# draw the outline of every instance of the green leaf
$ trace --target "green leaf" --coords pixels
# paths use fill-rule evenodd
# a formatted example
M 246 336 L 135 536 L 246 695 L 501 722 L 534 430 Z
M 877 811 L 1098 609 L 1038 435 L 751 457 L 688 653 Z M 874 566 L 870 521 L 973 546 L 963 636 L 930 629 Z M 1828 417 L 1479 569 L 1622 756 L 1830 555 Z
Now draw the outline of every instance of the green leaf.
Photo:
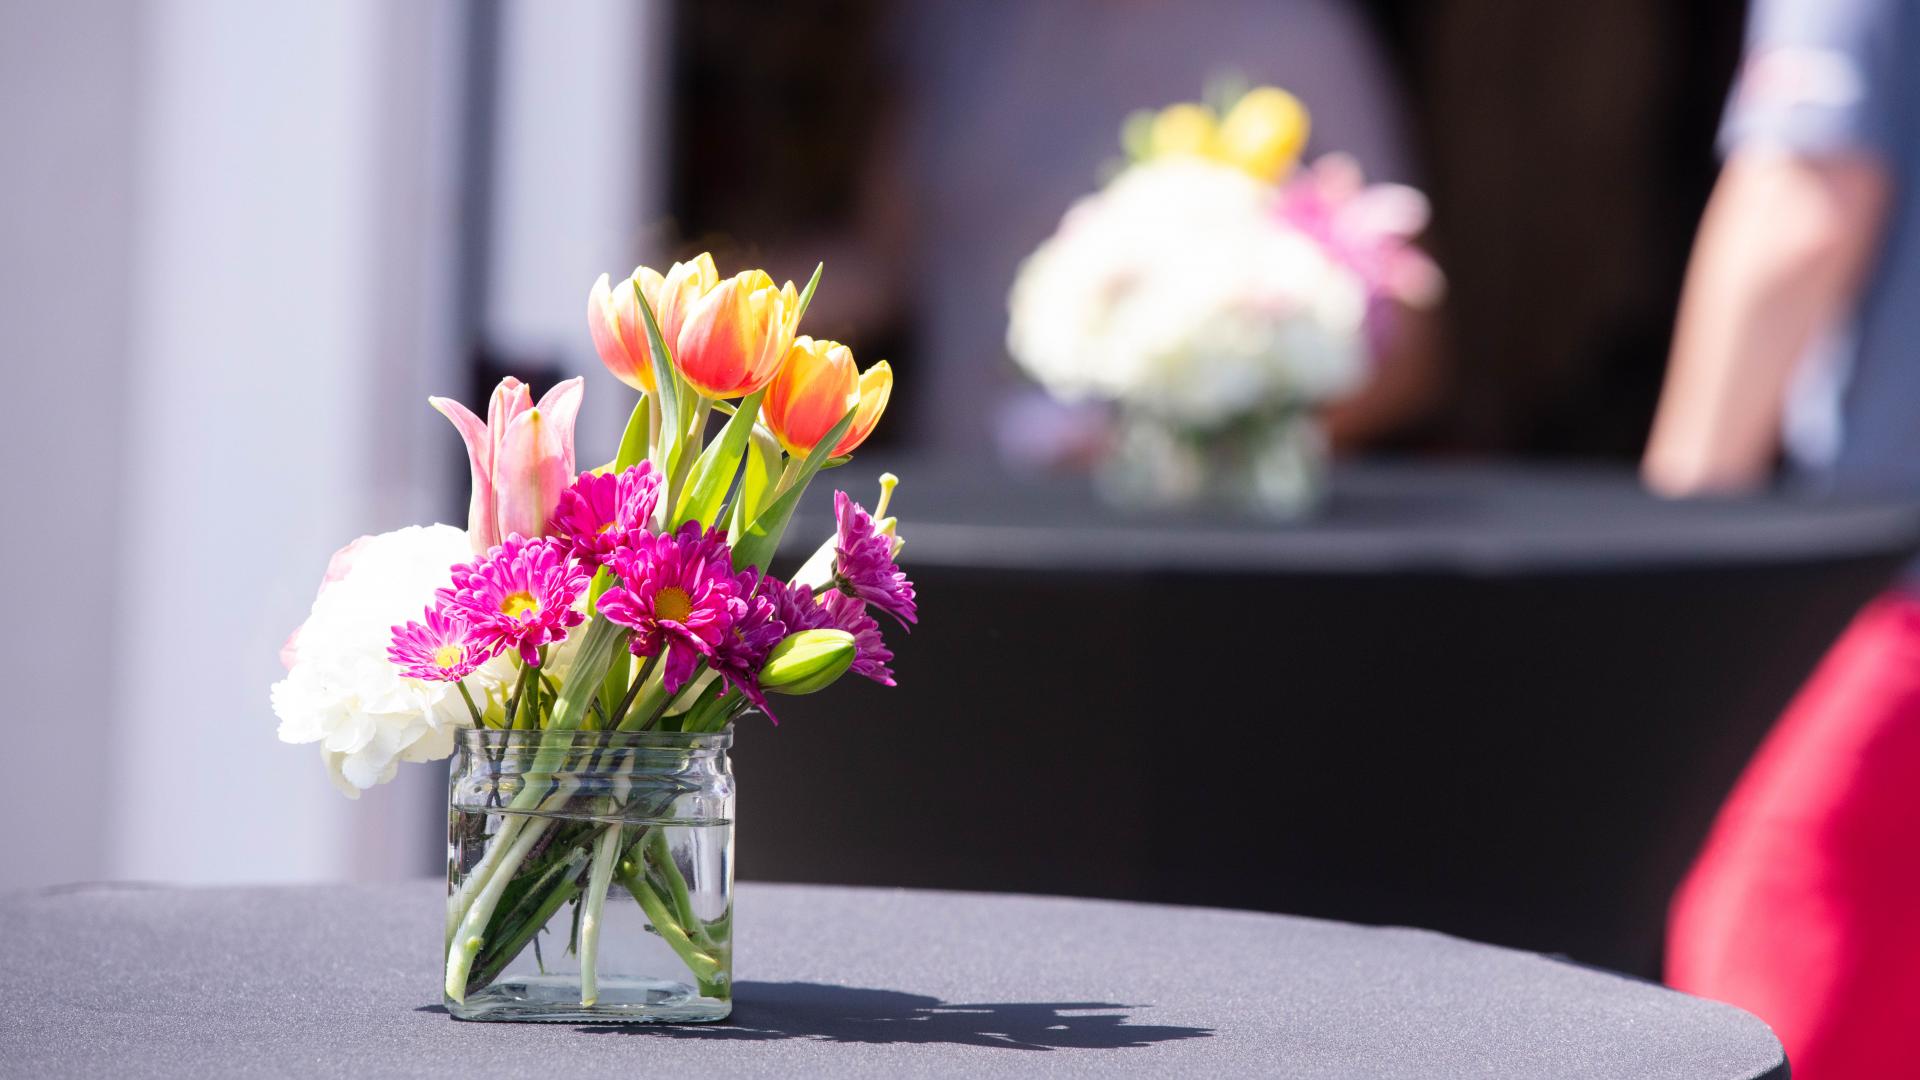
M 824 263 L 818 263 L 812 276 L 798 298 L 797 310 L 793 320 L 796 326 L 807 310 L 820 280 L 824 269 Z
M 704 529 L 714 523 L 738 472 L 765 393 L 764 388 L 743 400 L 739 408 L 724 426 L 720 434 L 695 463 L 670 525 L 676 530 L 685 521 L 698 520 Z
M 774 488 L 783 467 L 783 451 L 775 437 L 763 427 L 756 426 L 752 432 L 743 463 L 740 483 L 731 507 L 729 522 L 729 545 L 737 543 L 749 524 L 763 512 L 773 496 Z
M 764 571 L 776 550 L 801 496 L 814 476 L 851 425 L 857 409 L 850 409 L 826 436 L 808 454 L 791 486 L 758 515 L 733 547 L 733 560 L 736 571 L 751 566 Z
M 671 361 L 671 355 L 659 329 L 656 317 L 645 297 L 637 278 L 631 283 L 646 327 L 651 364 L 663 417 L 681 418 L 679 424 L 663 423 L 660 438 L 666 449 L 671 449 L 684 425 L 677 375 Z M 664 459 L 658 463 L 664 465 L 669 463 Z
M 602 615 L 596 615 L 588 625 L 553 709 L 548 725 L 548 731 L 578 730 L 586 716 L 588 706 L 606 675 L 607 669 L 626 632 Z M 544 760 L 550 749 L 557 748 L 562 754 L 568 744 L 565 740 L 548 740 L 536 762 Z
M 613 470 L 620 473 L 637 464 L 645 457 L 651 441 L 651 425 L 648 395 L 642 391 L 629 418 L 613 463 Z

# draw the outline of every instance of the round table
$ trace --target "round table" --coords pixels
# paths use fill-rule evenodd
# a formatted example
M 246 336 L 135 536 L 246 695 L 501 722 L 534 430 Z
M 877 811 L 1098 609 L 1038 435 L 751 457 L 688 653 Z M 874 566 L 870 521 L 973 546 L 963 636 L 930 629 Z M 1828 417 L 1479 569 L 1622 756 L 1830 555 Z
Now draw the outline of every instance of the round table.
M 781 724 L 743 723 L 733 755 L 740 786 L 742 875 L 773 880 L 1059 894 L 1255 909 L 1434 929 L 1652 977 L 1659 975 L 1666 905 L 1739 770 L 1828 642 L 1920 545 L 1920 514 L 1913 505 L 1774 497 L 1678 503 L 1647 497 L 1627 468 L 1360 465 L 1336 470 L 1324 514 L 1285 526 L 1205 512 L 1128 516 L 1102 506 L 1076 481 L 1007 480 L 954 463 L 899 462 L 895 505 L 923 617 L 910 636 L 887 624 L 900 686 L 890 690 L 853 680 L 822 695 L 775 701 Z M 817 490 L 790 535 L 795 559 L 832 528 Z M 877 464 L 864 458 L 821 479 L 869 501 Z
M 1409 929 L 1372 928 L 1260 913 L 1055 898 L 743 883 L 737 890 L 737 986 L 735 1015 L 723 1025 L 678 1027 L 473 1024 L 449 1020 L 438 1002 L 444 888 L 428 881 L 389 885 L 206 889 L 98 885 L 0 896 L 0 968 L 9 998 L 0 1018 L 4 1071 L 16 1075 L 400 1077 L 1070 1075 L 1143 1074 L 1320 1078 L 1603 1078 L 1730 1080 L 1788 1076 L 1781 1048 L 1762 1022 L 1736 1009 L 1553 959 Z

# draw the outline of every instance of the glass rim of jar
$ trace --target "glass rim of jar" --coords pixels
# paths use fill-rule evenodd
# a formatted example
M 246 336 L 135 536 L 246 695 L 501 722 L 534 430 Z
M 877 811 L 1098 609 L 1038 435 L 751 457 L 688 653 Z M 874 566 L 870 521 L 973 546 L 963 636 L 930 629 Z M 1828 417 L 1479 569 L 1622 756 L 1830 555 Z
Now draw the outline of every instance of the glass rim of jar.
M 724 751 L 732 746 L 734 725 L 730 723 L 720 731 L 695 733 L 689 732 L 652 730 L 633 732 L 576 729 L 564 731 L 541 729 L 511 729 L 463 726 L 459 733 L 459 744 L 474 750 L 536 749 L 547 745 L 549 740 L 558 743 L 564 740 L 569 749 L 649 749 L 683 751 Z

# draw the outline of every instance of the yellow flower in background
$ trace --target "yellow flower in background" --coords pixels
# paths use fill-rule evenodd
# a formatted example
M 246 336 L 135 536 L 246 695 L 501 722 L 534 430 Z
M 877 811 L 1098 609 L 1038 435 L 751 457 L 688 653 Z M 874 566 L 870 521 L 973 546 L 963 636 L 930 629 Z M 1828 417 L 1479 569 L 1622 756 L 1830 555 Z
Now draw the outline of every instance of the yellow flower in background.
M 1226 164 L 1268 184 L 1284 179 L 1296 165 L 1310 132 L 1310 114 L 1298 99 L 1280 88 L 1265 86 L 1248 91 L 1222 117 L 1210 107 L 1194 103 L 1178 103 L 1154 113 L 1145 111 L 1129 122 L 1125 141 L 1135 157 L 1149 160 L 1180 156 L 1198 157 Z
M 1214 111 L 1200 104 L 1182 103 L 1163 108 L 1152 120 L 1149 142 L 1149 156 L 1156 157 L 1183 155 L 1216 157 L 1217 122 Z
M 1277 182 L 1290 172 L 1303 150 L 1310 131 L 1310 119 L 1307 110 L 1293 95 L 1274 87 L 1260 87 L 1245 94 L 1220 122 L 1215 146 L 1219 158 L 1264 181 Z

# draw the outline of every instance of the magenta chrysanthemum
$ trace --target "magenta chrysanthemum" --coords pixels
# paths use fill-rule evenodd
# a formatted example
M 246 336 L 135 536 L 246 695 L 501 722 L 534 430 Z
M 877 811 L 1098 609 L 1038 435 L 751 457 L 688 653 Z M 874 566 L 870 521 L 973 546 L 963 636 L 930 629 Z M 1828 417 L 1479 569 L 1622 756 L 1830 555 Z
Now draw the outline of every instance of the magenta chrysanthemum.
M 783 585 L 769 576 L 762 588 L 774 601 L 778 617 L 789 634 L 806 630 L 826 628 L 844 630 L 855 638 L 856 656 L 851 668 L 853 672 L 886 686 L 896 686 L 889 664 L 893 655 L 884 642 L 877 622 L 867 610 L 865 600 L 833 590 L 817 598 L 811 589 L 798 585 Z
M 841 490 L 835 493 L 836 541 L 836 583 L 843 592 L 856 596 L 890 614 L 905 625 L 917 621 L 914 588 L 893 560 L 893 538 L 877 529 L 871 515 Z
M 882 685 L 891 687 L 897 685 L 888 665 L 894 656 L 885 644 L 878 623 L 867 610 L 865 602 L 857 597 L 835 591 L 824 595 L 817 606 L 827 617 L 827 625 L 847 632 L 853 636 L 857 653 L 850 670 Z
M 628 542 L 633 534 L 647 529 L 658 503 L 661 477 L 651 462 L 643 462 L 617 474 L 582 473 L 561 496 L 548 530 L 566 541 L 575 557 L 594 566 L 604 565 L 616 549 Z
M 732 626 L 715 647 L 709 662 L 712 667 L 726 682 L 777 722 L 759 686 L 759 673 L 770 652 L 791 630 L 780 618 L 781 606 L 775 594 L 781 585 L 772 578 L 764 578 L 755 592 L 757 574 L 749 569 L 734 578 L 736 595 L 731 604 L 733 613 Z
M 492 650 L 516 649 L 525 663 L 537 666 L 539 647 L 565 639 L 568 630 L 584 621 L 584 615 L 574 608 L 590 581 L 590 569 L 568 555 L 567 545 L 557 538 L 527 539 L 515 534 L 474 562 L 454 567 L 452 588 L 440 590 L 440 599 L 469 624 L 476 640 Z
M 817 601 L 814 590 L 802 585 L 781 583 L 769 574 L 764 580 L 762 591 L 775 603 L 777 616 L 790 634 L 812 629 L 829 628 L 834 626 L 832 617 Z
M 720 531 L 703 532 L 698 522 L 687 522 L 677 534 L 637 534 L 614 554 L 611 563 L 621 582 L 600 596 L 597 609 L 611 621 L 631 629 L 630 647 L 635 656 L 662 656 L 664 688 L 670 693 L 680 690 L 701 658 L 710 658 L 731 628 L 738 589 L 732 570 L 729 550 Z
M 425 610 L 423 623 L 416 621 L 394 626 L 388 654 L 391 661 L 402 668 L 402 674 L 416 679 L 453 682 L 464 678 L 492 658 L 496 653 L 476 639 L 467 623 L 438 605 Z

